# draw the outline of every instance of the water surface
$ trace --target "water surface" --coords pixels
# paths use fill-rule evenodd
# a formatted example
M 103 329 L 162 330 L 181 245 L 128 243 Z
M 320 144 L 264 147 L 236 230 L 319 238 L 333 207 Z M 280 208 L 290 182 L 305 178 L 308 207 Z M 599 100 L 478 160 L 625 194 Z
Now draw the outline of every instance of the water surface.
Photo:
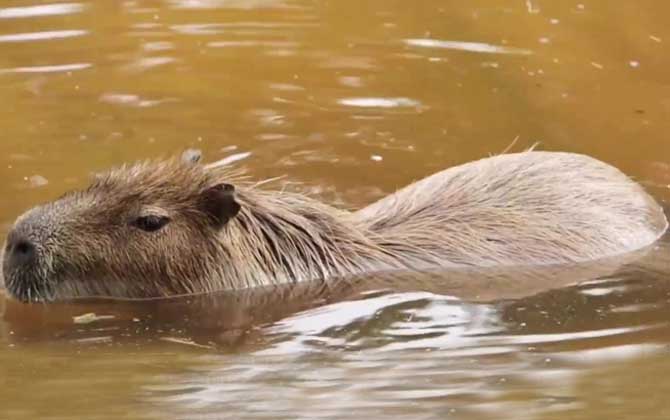
M 659 1 L 417 1 L 197 0 L 59 1 L 9 0 L 0 4 L 0 176 L 0 234 L 4 236 L 15 217 L 28 207 L 87 183 L 90 174 L 126 161 L 175 154 L 193 146 L 204 150 L 206 160 L 234 160 L 260 179 L 284 175 L 327 201 L 355 208 L 440 169 L 505 150 L 516 138 L 516 151 L 538 143 L 542 149 L 585 153 L 614 164 L 641 182 L 664 204 L 670 199 L 670 75 L 669 5 Z M 637 259 L 536 271 L 484 271 L 393 275 L 356 279 L 333 288 L 317 285 L 148 303 L 92 302 L 26 306 L 0 297 L 5 314 L 0 321 L 0 418 L 152 418 L 317 419 L 350 417 L 432 419 L 553 419 L 668 418 L 670 319 L 670 266 L 666 239 Z M 74 322 L 90 312 L 104 317 L 89 323 Z

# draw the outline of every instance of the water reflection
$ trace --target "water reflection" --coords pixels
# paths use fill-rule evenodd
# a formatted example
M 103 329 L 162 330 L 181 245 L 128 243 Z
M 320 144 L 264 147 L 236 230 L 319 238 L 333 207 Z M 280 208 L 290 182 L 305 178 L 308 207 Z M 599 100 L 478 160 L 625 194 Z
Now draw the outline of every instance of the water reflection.
M 169 3 L 173 8 L 180 9 L 254 9 L 260 8 L 291 7 L 285 2 L 281 0 L 170 0 Z
M 403 41 L 409 46 L 433 48 L 448 49 L 474 52 L 479 53 L 492 53 L 499 54 L 522 55 L 529 55 L 533 53 L 532 51 L 527 49 L 482 43 L 429 39 L 408 39 Z
M 70 64 L 55 65 L 37 66 L 23 67 L 7 68 L 0 68 L 0 74 L 3 73 L 49 73 L 68 72 L 82 70 L 92 67 L 92 64 L 88 63 L 74 63 Z
M 50 31 L 27 33 L 18 34 L 0 35 L 0 42 L 22 42 L 44 40 L 68 38 L 76 37 L 86 35 L 88 32 L 84 30 L 63 30 L 61 31 Z
M 421 105 L 418 101 L 408 98 L 344 98 L 339 101 L 342 105 L 348 106 L 368 108 L 369 107 L 376 108 L 374 107 L 383 108 L 410 107 L 418 107 Z
M 52 4 L 38 5 L 33 6 L 0 8 L 0 19 L 24 18 L 48 16 L 63 15 L 78 13 L 84 10 L 84 4 L 80 3 L 56 3 Z
M 387 415 L 434 419 L 447 415 L 468 418 L 497 419 L 501 411 L 521 419 L 579 407 L 578 384 L 590 365 L 623 364 L 664 354 L 670 322 L 658 322 L 669 309 L 665 295 L 670 293 L 670 282 L 659 280 L 668 264 L 667 247 L 662 245 L 625 262 L 619 258 L 585 266 L 527 270 L 474 269 L 429 273 L 393 273 L 339 282 L 299 284 L 165 300 L 133 301 L 81 301 L 68 304 L 26 305 L 7 300 L 0 332 L 3 342 L 24 352 L 40 348 L 39 343 L 59 344 L 79 353 L 144 348 L 143 355 L 151 348 L 153 361 L 168 361 L 176 354 L 189 354 L 187 364 L 176 363 L 173 370 L 147 375 L 138 395 L 163 418 L 216 417 L 223 411 L 263 418 L 338 418 L 347 413 L 366 416 Z M 626 317 L 635 304 L 636 318 Z M 610 294 L 588 292 L 610 288 Z
M 205 415 L 224 409 L 249 413 L 249 407 L 254 407 L 251 416 L 262 416 L 270 410 L 274 418 L 338 418 L 347 413 L 364 416 L 387 415 L 432 419 L 445 417 L 497 419 L 502 411 L 513 418 L 528 419 L 558 411 L 584 408 L 576 391 L 583 369 L 594 364 L 624 363 L 663 354 L 666 345 L 647 343 L 632 344 L 636 335 L 656 332 L 662 335 L 670 331 L 669 324 L 581 330 L 571 327 L 562 334 L 543 334 L 535 331 L 532 319 L 537 313 L 519 310 L 523 306 L 537 305 L 544 308 L 548 318 L 564 318 L 566 306 L 548 307 L 541 302 L 554 298 L 552 292 L 524 298 L 512 303 L 474 303 L 434 293 L 385 293 L 370 291 L 359 295 L 359 299 L 332 303 L 284 318 L 265 329 L 271 340 L 263 349 L 230 357 L 202 356 L 202 365 L 187 372 L 164 377 L 164 384 L 147 387 L 150 401 L 170 404 L 176 413 Z M 559 293 L 572 297 L 573 310 L 587 309 L 593 302 L 579 302 L 580 289 L 589 285 L 567 289 Z M 601 339 L 611 340 L 606 348 L 597 345 Z M 511 332 L 517 326 L 525 330 L 522 335 Z M 508 317 L 511 312 L 516 318 L 513 325 Z M 290 364 L 290 371 L 276 368 Z

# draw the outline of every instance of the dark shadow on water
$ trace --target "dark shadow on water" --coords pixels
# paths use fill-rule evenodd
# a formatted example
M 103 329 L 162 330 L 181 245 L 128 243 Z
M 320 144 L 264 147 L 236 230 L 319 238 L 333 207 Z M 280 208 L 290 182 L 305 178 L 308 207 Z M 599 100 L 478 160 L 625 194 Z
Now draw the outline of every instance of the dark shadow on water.
M 405 306 L 416 306 L 416 300 L 448 299 L 450 306 L 473 307 L 477 305 L 496 308 L 506 326 L 506 333 L 528 333 L 550 330 L 555 332 L 585 330 L 595 318 L 602 323 L 603 306 L 629 306 L 642 301 L 647 302 L 663 294 L 670 294 L 668 244 L 664 242 L 640 253 L 568 267 L 556 267 L 467 269 L 414 273 L 384 273 L 367 277 L 277 286 L 178 298 L 136 301 L 101 300 L 46 304 L 23 304 L 4 298 L 4 314 L 0 326 L 1 339 L 16 344 L 38 341 L 51 341 L 91 345 L 168 342 L 234 352 L 263 347 L 277 339 L 276 324 L 289 325 L 292 319 L 309 319 L 313 312 L 335 311 L 324 321 L 316 315 L 312 321 L 321 323 L 318 330 L 325 334 L 333 331 L 327 324 L 332 322 L 335 329 L 357 329 L 354 324 L 364 322 L 366 326 L 359 334 L 369 334 L 369 330 L 396 321 Z M 640 307 L 632 323 L 644 324 L 659 318 L 660 307 Z M 103 318 L 87 323 L 75 323 L 75 318 L 92 313 Z M 621 325 L 625 307 L 619 318 L 608 310 L 608 325 Z M 367 313 L 366 308 L 380 304 L 374 314 Z M 350 317 L 352 325 L 342 325 L 342 320 Z M 350 303 L 362 301 L 358 307 Z

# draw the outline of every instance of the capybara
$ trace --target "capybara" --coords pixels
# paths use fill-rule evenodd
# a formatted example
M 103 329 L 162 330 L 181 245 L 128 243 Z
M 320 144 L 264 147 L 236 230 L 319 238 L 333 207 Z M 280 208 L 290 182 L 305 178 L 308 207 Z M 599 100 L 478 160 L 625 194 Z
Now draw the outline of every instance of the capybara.
M 84 297 L 153 298 L 349 276 L 382 271 L 430 269 L 440 267 L 532 266 L 575 263 L 628 253 L 651 244 L 663 234 L 668 225 L 662 208 L 643 188 L 612 166 L 583 155 L 559 152 L 528 151 L 495 156 L 449 168 L 412 184 L 360 210 L 348 212 L 299 193 L 271 189 L 264 183 L 253 183 L 238 176 L 227 165 L 201 164 L 197 155 L 185 154 L 186 158 L 143 162 L 121 167 L 97 177 L 87 189 L 66 194 L 56 201 L 33 208 L 18 218 L 6 239 L 3 261 L 4 282 L 10 294 L 21 301 L 51 301 Z

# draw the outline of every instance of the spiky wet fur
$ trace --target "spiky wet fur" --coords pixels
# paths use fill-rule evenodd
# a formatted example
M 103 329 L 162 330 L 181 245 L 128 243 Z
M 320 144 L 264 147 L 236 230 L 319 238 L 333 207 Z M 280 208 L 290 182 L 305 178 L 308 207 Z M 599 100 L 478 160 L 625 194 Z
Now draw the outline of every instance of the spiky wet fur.
M 30 287 L 30 297 L 19 283 L 26 276 L 5 272 L 8 289 L 22 300 L 52 300 L 90 296 L 141 298 L 215 291 L 353 275 L 375 271 L 452 266 L 533 265 L 571 263 L 626 253 L 653 243 L 668 226 L 662 209 L 642 188 L 613 167 L 583 155 L 531 151 L 488 158 L 447 169 L 411 185 L 355 213 L 335 208 L 302 194 L 259 187 L 225 166 L 188 164 L 176 159 L 124 166 L 98 178 L 87 190 L 71 193 L 53 203 L 32 210 L 18 219 L 14 229 L 29 227 L 34 240 L 42 242 L 44 257 L 38 271 L 30 274 L 40 287 Z M 196 204 L 203 189 L 221 182 L 234 184 L 241 211 L 224 226 L 216 228 Z M 166 230 L 153 236 L 127 228 L 127 219 L 146 207 L 168 213 L 173 219 Z

